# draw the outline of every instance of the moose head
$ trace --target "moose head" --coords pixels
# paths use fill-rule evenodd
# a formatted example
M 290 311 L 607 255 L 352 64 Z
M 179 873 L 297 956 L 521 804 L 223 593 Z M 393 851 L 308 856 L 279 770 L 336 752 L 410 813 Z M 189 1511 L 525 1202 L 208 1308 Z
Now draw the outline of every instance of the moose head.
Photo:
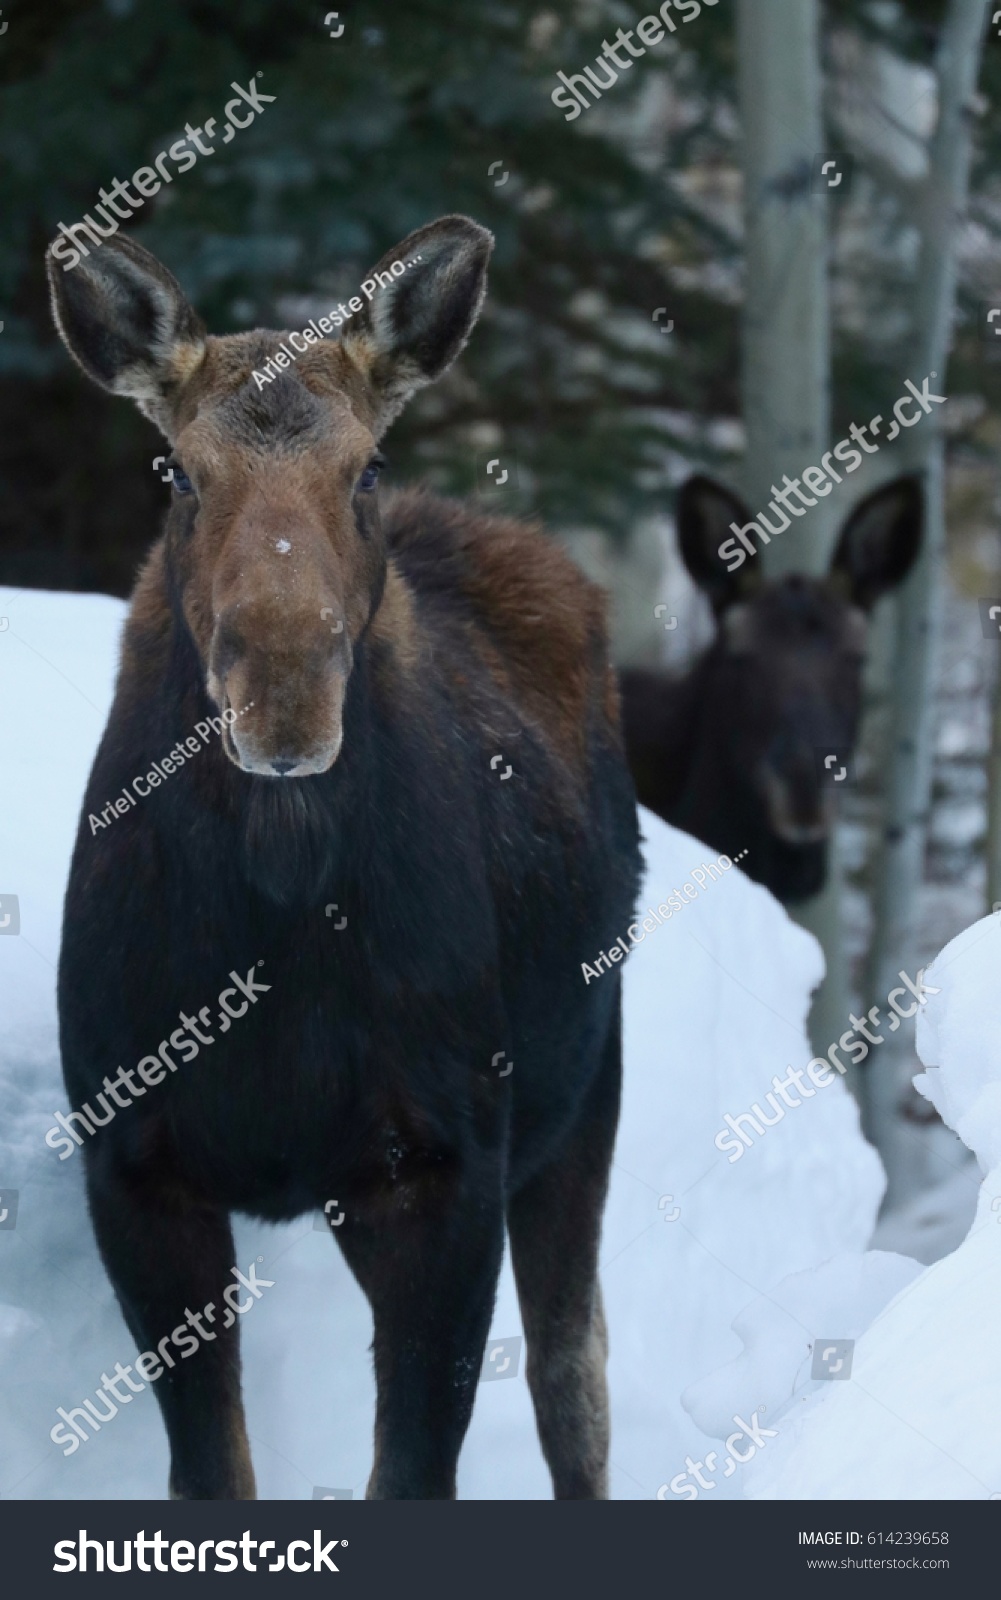
M 480 311 L 493 237 L 465 216 L 447 216 L 412 233 L 378 263 L 343 312 L 341 338 L 328 340 L 315 325 L 299 334 L 259 331 L 210 337 L 170 272 L 127 237 L 115 237 L 68 270 L 49 252 L 47 263 L 56 325 L 70 353 L 94 383 L 135 401 L 170 441 L 173 494 L 167 525 L 167 559 L 210 698 L 229 717 L 223 738 L 226 755 L 242 771 L 271 779 L 307 777 L 330 769 L 342 747 L 344 698 L 355 652 L 378 607 L 405 632 L 407 595 L 387 562 L 378 509 L 379 439 L 412 394 L 441 375 L 461 350 Z
M 834 807 L 834 782 L 857 737 L 869 617 L 878 599 L 900 583 L 912 567 L 921 544 L 923 495 L 919 477 L 903 475 L 869 495 L 845 518 L 826 577 L 792 574 L 768 579 L 757 557 L 730 571 L 720 550 L 733 524 L 748 525 L 752 515 L 737 495 L 701 474 L 688 480 L 680 490 L 677 511 L 678 542 L 687 570 L 713 607 L 717 634 L 708 651 L 681 682 L 640 670 L 623 673 L 624 717 L 630 760 L 640 799 L 668 820 L 730 854 L 748 850 L 743 868 L 786 902 L 808 898 L 822 887 Z

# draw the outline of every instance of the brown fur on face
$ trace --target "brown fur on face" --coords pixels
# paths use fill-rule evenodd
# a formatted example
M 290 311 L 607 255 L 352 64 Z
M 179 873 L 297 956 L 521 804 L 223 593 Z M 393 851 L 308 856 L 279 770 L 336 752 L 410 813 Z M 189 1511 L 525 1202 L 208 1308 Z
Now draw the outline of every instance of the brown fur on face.
M 358 480 L 375 453 L 375 415 L 340 347 L 316 347 L 263 390 L 253 375 L 282 343 L 282 334 L 208 339 L 203 360 L 178 399 L 172 433 L 175 461 L 194 485 L 195 495 L 176 495 L 168 524 L 171 558 L 180 581 L 184 613 L 203 664 L 207 690 L 222 712 L 236 713 L 224 736 L 225 753 L 243 770 L 264 775 L 302 776 L 327 770 L 340 751 L 342 708 L 353 648 L 380 598 L 386 562 L 374 493 L 359 491 Z
M 724 853 L 747 859 L 745 870 L 787 904 L 808 899 L 821 890 L 827 869 L 826 848 L 835 813 L 837 772 L 855 744 L 859 723 L 868 615 L 879 599 L 905 580 L 921 548 L 924 498 L 921 478 L 909 474 L 886 483 L 847 511 L 826 576 L 792 572 L 774 578 L 763 573 L 761 553 L 750 554 L 741 540 L 751 527 L 763 533 L 743 499 L 701 474 L 681 485 L 677 505 L 678 545 L 690 576 L 711 604 L 718 625 L 714 643 L 682 674 L 632 667 L 622 673 L 623 719 L 628 758 L 641 804 Z M 786 550 L 799 543 L 805 561 L 817 531 L 807 523 L 797 531 L 787 518 Z
M 373 483 L 365 480 L 379 435 L 414 391 L 441 376 L 465 344 L 483 301 L 492 236 L 469 218 L 449 215 L 411 233 L 373 269 L 339 342 L 327 343 L 314 328 L 297 335 L 261 332 L 211 339 L 168 269 L 128 237 L 117 238 L 68 270 L 54 244 L 46 257 L 54 319 L 67 349 L 93 382 L 134 400 L 171 440 L 181 475 L 168 523 L 168 566 L 202 664 L 207 691 L 226 718 L 225 753 L 242 770 L 271 777 L 321 774 L 335 762 L 341 746 L 344 696 L 354 650 L 380 601 L 386 567 Z
M 515 714 L 494 730 L 501 744 L 511 731 L 532 730 L 555 757 L 554 773 L 562 771 L 573 785 L 586 768 L 587 728 L 600 727 L 603 737 L 619 740 L 618 685 L 608 657 L 605 597 L 552 541 L 531 525 L 480 513 L 419 488 L 383 493 L 380 519 L 386 575 L 368 630 L 375 692 L 383 713 L 409 722 L 424 721 L 426 678 L 432 670 L 445 677 L 460 698 L 469 695 L 472 678 L 481 673 L 497 692 L 479 708 L 488 721 L 502 705 Z M 125 641 L 125 679 L 139 699 L 154 692 L 169 650 L 170 620 L 165 545 L 153 549 L 135 590 Z M 442 610 L 431 611 L 431 596 L 441 593 Z
M 576 766 L 582 761 L 595 671 L 594 640 L 604 639 L 604 599 L 536 529 L 502 517 L 473 516 L 459 503 L 433 501 L 417 490 L 391 497 L 383 530 L 376 494 L 359 495 L 356 481 L 375 452 L 377 420 L 355 370 L 339 347 L 315 347 L 270 388 L 259 391 L 252 374 L 281 343 L 281 334 L 208 339 L 204 360 L 177 405 L 174 458 L 195 486 L 196 496 L 176 496 L 168 524 L 171 559 L 180 580 L 185 616 L 203 663 L 207 689 L 221 711 L 237 714 L 224 736 L 226 754 L 245 770 L 275 777 L 274 762 L 292 762 L 289 777 L 328 769 L 340 750 L 342 706 L 354 647 L 368 623 L 407 676 L 427 657 L 400 566 L 432 545 L 456 565 L 462 597 L 476 623 L 468 642 L 498 688 L 518 704 L 524 722 L 557 741 L 562 758 Z M 617 725 L 614 682 L 606 666 L 600 715 Z M 553 684 L 560 684 L 559 707 L 553 704 Z

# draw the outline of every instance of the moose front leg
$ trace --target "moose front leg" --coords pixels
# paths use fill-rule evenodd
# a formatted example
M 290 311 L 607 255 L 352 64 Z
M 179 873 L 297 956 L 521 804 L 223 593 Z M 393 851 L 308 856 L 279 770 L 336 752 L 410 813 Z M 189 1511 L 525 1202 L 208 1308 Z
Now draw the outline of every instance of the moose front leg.
M 372 1306 L 374 1322 L 373 1349 L 377 1391 L 374 1463 L 367 1490 L 368 1499 L 454 1499 L 458 1457 L 470 1417 L 483 1357 L 503 1251 L 504 1221 L 499 1172 L 444 1175 L 439 1169 L 421 1177 L 406 1177 L 356 1205 L 348 1203 L 345 1223 L 336 1231 L 339 1245 Z
M 126 1321 L 141 1353 L 152 1352 L 163 1371 L 151 1382 L 161 1410 L 171 1449 L 170 1495 L 179 1499 L 254 1499 L 256 1491 L 241 1401 L 238 1320 L 223 1295 L 233 1283 L 234 1246 L 228 1213 L 186 1201 L 176 1185 L 127 1176 L 107 1162 L 91 1161 L 88 1173 L 90 1207 L 99 1248 Z M 236 1297 L 238 1310 L 248 1308 L 241 1290 Z

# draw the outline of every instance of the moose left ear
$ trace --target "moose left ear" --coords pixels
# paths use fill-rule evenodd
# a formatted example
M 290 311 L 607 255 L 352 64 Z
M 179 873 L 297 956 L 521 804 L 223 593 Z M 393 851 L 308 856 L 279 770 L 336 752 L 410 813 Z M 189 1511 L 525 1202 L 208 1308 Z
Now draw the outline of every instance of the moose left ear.
M 487 263 L 494 243 L 492 233 L 468 218 L 453 214 L 414 231 L 379 261 L 361 287 L 368 303 L 348 322 L 339 344 L 375 391 L 380 431 L 398 414 L 413 393 L 442 375 L 462 349 L 476 321 L 485 295 Z
M 70 268 L 57 266 L 62 240 L 56 240 L 46 256 L 54 321 L 70 355 L 96 384 L 114 393 L 130 397 L 169 437 L 172 403 L 203 358 L 206 349 L 205 330 L 173 275 L 144 248 L 125 235 L 105 241 L 95 252 Z
M 841 533 L 831 565 L 831 575 L 842 578 L 854 604 L 868 612 L 880 597 L 901 583 L 913 566 L 921 547 L 924 516 L 924 493 L 921 475 L 901 476 L 865 498 L 847 520 Z

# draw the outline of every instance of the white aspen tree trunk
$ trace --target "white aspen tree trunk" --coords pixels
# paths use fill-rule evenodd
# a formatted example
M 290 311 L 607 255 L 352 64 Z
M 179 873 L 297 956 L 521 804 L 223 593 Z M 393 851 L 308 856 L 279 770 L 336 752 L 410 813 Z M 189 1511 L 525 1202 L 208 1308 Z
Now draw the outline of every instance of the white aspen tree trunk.
M 923 874 L 933 757 L 933 698 L 944 573 L 944 447 L 940 410 L 935 408 L 902 440 L 901 465 L 925 472 L 926 503 L 925 548 L 897 601 L 896 644 L 893 677 L 889 776 L 883 833 L 877 862 L 873 934 L 866 974 L 867 1001 L 886 1014 L 887 995 L 913 960 L 916 898 Z M 967 204 L 974 95 L 988 10 L 980 0 L 948 0 L 938 54 L 938 116 L 931 146 L 928 173 L 919 193 L 917 220 L 921 239 L 916 299 L 913 370 L 900 375 L 919 384 L 933 373 L 932 390 L 944 395 L 955 291 L 957 231 Z M 903 1029 L 887 1037 L 865 1078 L 864 1125 L 888 1172 L 887 1204 L 900 1203 L 921 1179 L 920 1150 L 899 1112 L 911 1050 L 911 1031 Z
M 772 484 L 817 462 L 828 447 L 830 372 L 826 203 L 822 195 L 812 193 L 814 162 L 823 150 L 818 0 L 738 0 L 737 19 L 740 106 L 743 144 L 746 247 L 746 293 L 744 310 L 742 393 L 747 449 L 742 486 L 753 511 L 768 508 Z M 759 556 L 771 576 L 792 570 L 823 571 L 829 554 L 829 535 L 822 516 L 828 502 L 821 500 L 809 517 L 766 546 Z
M 813 190 L 813 178 L 824 144 L 818 0 L 737 0 L 737 31 L 745 190 L 746 266 L 742 393 L 748 447 L 742 485 L 753 513 L 767 509 L 774 483 L 819 463 L 830 442 L 830 349 L 826 198 Z M 811 1009 L 810 1030 L 815 1050 L 822 1055 L 846 1028 L 849 1005 L 840 909 L 841 875 L 836 836 L 831 841 L 828 879 L 824 891 L 793 914 L 816 935 L 824 950 L 827 972 Z M 821 499 L 805 520 L 790 527 L 757 555 L 770 577 L 796 570 L 820 576 L 829 564 L 835 527 L 829 499 Z

